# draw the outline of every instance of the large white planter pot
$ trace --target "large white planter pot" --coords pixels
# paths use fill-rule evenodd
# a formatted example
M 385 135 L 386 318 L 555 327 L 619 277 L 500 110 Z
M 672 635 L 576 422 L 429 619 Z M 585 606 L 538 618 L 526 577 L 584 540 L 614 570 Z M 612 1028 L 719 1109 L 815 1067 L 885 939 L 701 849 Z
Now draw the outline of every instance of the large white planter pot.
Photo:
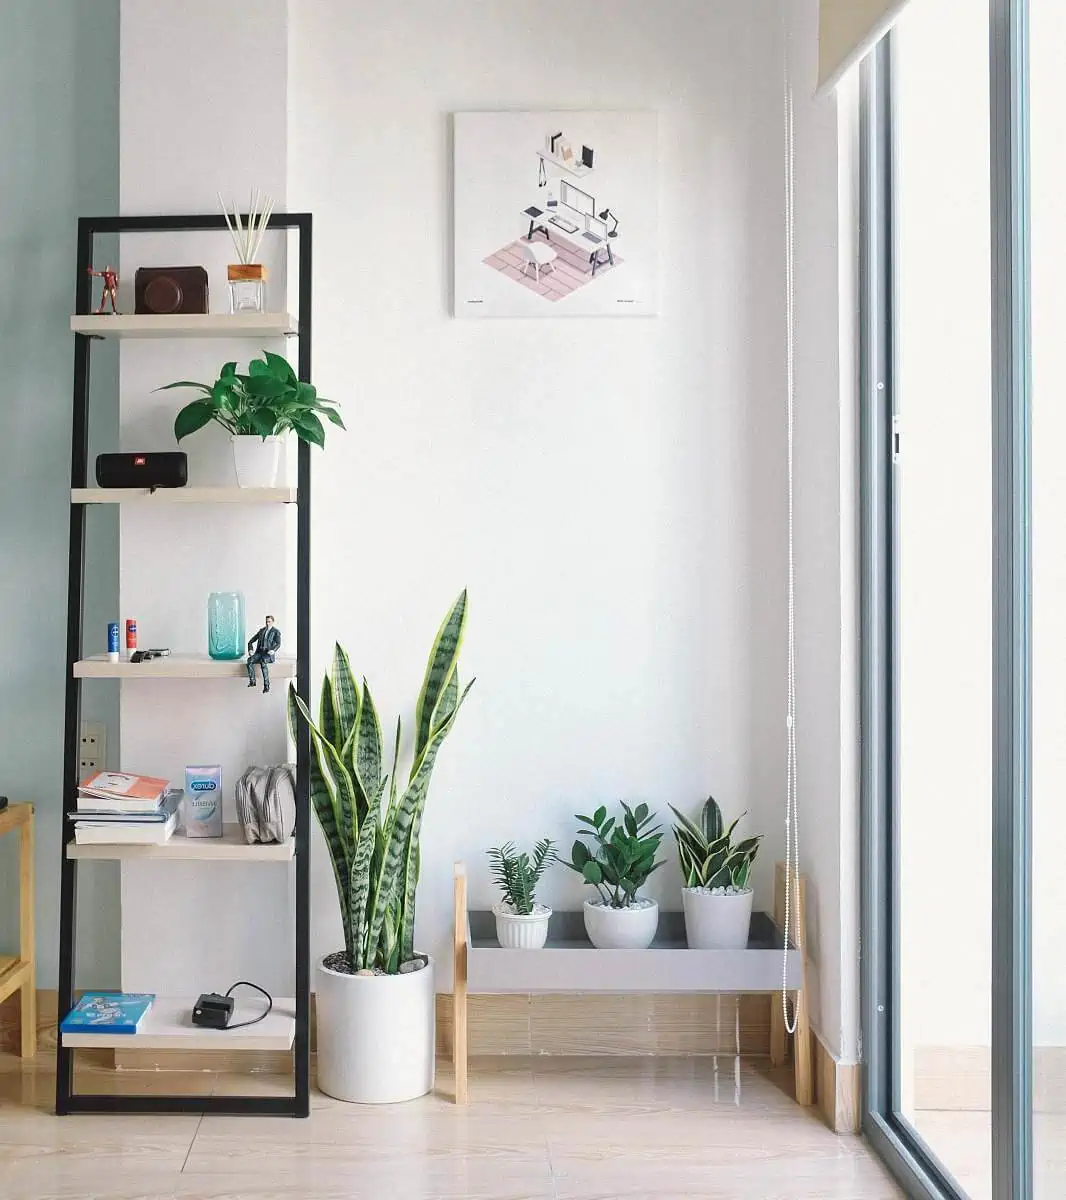
M 696 949 L 743 949 L 748 945 L 753 898 L 751 889 L 732 895 L 714 895 L 710 890 L 702 888 L 682 888 L 682 894 L 688 947 Z
M 497 936 L 500 946 L 506 949 L 523 949 L 534 950 L 543 948 L 547 940 L 549 923 L 552 911 L 549 907 L 535 903 L 533 914 L 524 915 L 514 913 L 509 904 L 497 903 L 492 910 L 495 916 Z
M 269 488 L 275 486 L 278 470 L 282 439 L 276 436 L 264 438 L 254 435 L 232 435 L 231 441 L 234 464 L 239 486 L 243 488 Z
M 657 928 L 659 911 L 657 903 L 650 900 L 641 901 L 639 906 L 617 909 L 586 899 L 584 903 L 584 922 L 589 939 L 598 949 L 643 949 L 649 947 L 654 938 Z
M 435 1046 L 435 1004 L 433 960 L 420 970 L 395 976 L 351 975 L 330 970 L 320 961 L 316 968 L 317 1077 L 320 1090 L 335 1098 L 356 1103 L 379 1104 L 402 1102 L 427 1094 L 434 1086 Z

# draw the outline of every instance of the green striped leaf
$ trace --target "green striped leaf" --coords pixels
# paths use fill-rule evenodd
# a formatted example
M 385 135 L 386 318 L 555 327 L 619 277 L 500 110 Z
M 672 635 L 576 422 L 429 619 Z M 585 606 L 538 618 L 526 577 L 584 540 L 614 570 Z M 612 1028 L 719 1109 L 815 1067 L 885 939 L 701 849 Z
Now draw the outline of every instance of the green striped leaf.
M 458 669 L 456 668 L 449 677 L 442 691 L 432 718 L 432 726 L 434 730 L 444 723 L 451 716 L 457 702 L 459 691 Z
M 702 809 L 700 818 L 702 829 L 707 844 L 713 843 L 721 837 L 723 832 L 723 817 L 719 806 L 713 796 L 709 796 Z
M 371 881 L 371 866 L 377 837 L 379 833 L 380 805 L 386 782 L 381 779 L 371 795 L 366 815 L 361 826 L 349 876 L 350 884 L 347 907 L 350 915 L 351 935 L 357 958 L 353 965 L 355 969 L 363 969 L 371 965 L 366 938 L 368 927 L 368 904 Z
M 432 736 L 433 716 L 439 700 L 455 668 L 464 633 L 467 609 L 467 591 L 463 589 L 439 628 L 430 653 L 422 686 L 416 706 L 414 764 L 412 768 L 412 779 L 416 771 L 418 762 Z
M 343 747 L 356 723 L 359 700 L 359 694 L 347 654 L 338 642 L 335 647 L 332 671 L 332 679 L 337 727 L 337 736 L 332 740 L 334 747 Z
M 319 728 L 324 738 L 332 744 L 337 745 L 336 704 L 331 681 L 328 674 L 324 674 L 321 692 Z
M 310 728 L 314 753 L 324 781 L 332 796 L 338 838 L 343 848 L 343 875 L 347 875 L 358 834 L 358 820 L 354 789 L 351 777 L 335 747 L 325 740 L 314 724 L 304 701 L 291 689 L 290 695 Z
M 382 777 L 382 733 L 378 717 L 367 682 L 364 676 L 357 729 L 354 765 L 356 775 L 368 797 L 377 789 Z

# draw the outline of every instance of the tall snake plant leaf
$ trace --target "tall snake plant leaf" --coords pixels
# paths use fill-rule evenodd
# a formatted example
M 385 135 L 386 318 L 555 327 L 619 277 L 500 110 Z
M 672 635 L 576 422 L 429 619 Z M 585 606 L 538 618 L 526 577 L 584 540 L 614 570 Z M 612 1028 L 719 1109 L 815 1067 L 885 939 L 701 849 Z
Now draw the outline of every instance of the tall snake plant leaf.
M 293 689 L 289 691 L 295 703 L 310 728 L 314 750 L 320 772 L 333 800 L 337 832 L 344 851 L 344 869 L 342 876 L 347 876 L 358 835 L 358 812 L 354 787 L 351 776 L 342 761 L 340 753 L 333 745 L 326 741 L 315 725 L 305 704 Z
M 398 767 L 401 739 L 401 717 L 398 715 L 397 719 L 392 770 L 389 785 L 390 794 L 389 805 L 390 810 L 395 806 L 397 794 Z
M 335 700 L 337 735 L 332 744 L 339 749 L 343 747 L 356 723 L 359 695 L 347 654 L 340 645 L 336 643 L 331 676 Z
M 382 777 L 382 733 L 379 720 L 365 676 L 362 682 L 362 702 L 359 712 L 354 763 L 355 773 L 368 797 L 377 789 Z
M 339 744 L 337 734 L 336 702 L 330 677 L 328 673 L 324 675 L 320 700 L 320 709 L 319 728 L 324 738 L 335 746 Z
M 372 946 L 379 938 L 386 908 L 394 896 L 399 896 L 401 907 L 401 942 L 405 952 L 409 943 L 413 946 L 415 902 L 419 863 L 418 831 L 437 752 L 456 719 L 464 694 L 448 722 L 436 731 L 420 757 L 417 772 L 396 804 L 392 807 L 385 825 L 385 851 L 378 869 L 378 876 L 372 885 L 369 939 Z
M 367 812 L 362 824 L 352 861 L 348 902 L 350 915 L 352 943 L 355 947 L 356 960 L 349 963 L 355 970 L 368 968 L 372 951 L 367 944 L 368 923 L 367 919 L 371 877 L 371 865 L 380 823 L 380 806 L 386 784 L 386 780 L 379 780 L 369 799 Z
M 720 807 L 713 797 L 709 796 L 701 811 L 701 822 L 703 835 L 708 844 L 713 843 L 721 837 L 723 832 L 723 819 Z
M 467 609 L 467 593 L 465 588 L 457 598 L 438 630 L 427 664 L 426 672 L 416 706 L 414 759 L 416 764 L 421 757 L 432 735 L 433 715 L 442 692 L 455 669 L 464 634 Z
M 451 716 L 457 702 L 459 691 L 458 669 L 456 668 L 450 676 L 441 694 L 433 714 L 431 728 L 435 730 Z
M 346 947 L 350 956 L 353 952 L 352 936 L 347 899 L 348 857 L 338 831 L 335 800 L 327 785 L 320 768 L 317 754 L 311 754 L 309 761 L 309 785 L 310 799 L 326 841 L 337 887 Z M 290 685 L 288 696 L 288 714 L 291 736 L 297 742 L 299 700 L 294 687 Z
M 707 847 L 707 840 L 702 829 L 674 807 L 670 805 L 671 810 L 678 820 L 678 828 L 686 833 L 695 846 L 702 848 Z

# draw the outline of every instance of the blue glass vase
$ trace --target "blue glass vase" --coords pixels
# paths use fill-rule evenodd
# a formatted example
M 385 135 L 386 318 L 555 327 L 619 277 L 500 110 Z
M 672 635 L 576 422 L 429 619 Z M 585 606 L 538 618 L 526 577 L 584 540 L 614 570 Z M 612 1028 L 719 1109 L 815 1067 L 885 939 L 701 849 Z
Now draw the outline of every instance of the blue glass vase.
M 246 652 L 245 607 L 243 594 L 239 592 L 215 592 L 210 594 L 208 602 L 208 651 L 211 658 L 219 660 L 236 660 L 242 658 Z

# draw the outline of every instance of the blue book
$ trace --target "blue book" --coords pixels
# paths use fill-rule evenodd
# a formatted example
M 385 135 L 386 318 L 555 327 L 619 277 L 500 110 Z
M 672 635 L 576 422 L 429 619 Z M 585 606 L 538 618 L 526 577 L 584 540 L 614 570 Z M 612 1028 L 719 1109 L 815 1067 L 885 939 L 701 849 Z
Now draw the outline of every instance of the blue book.
M 154 994 L 88 992 L 81 997 L 75 1007 L 61 1023 L 60 1030 L 64 1033 L 86 1033 L 135 1034 L 141 1021 L 151 1006 L 155 998 Z

